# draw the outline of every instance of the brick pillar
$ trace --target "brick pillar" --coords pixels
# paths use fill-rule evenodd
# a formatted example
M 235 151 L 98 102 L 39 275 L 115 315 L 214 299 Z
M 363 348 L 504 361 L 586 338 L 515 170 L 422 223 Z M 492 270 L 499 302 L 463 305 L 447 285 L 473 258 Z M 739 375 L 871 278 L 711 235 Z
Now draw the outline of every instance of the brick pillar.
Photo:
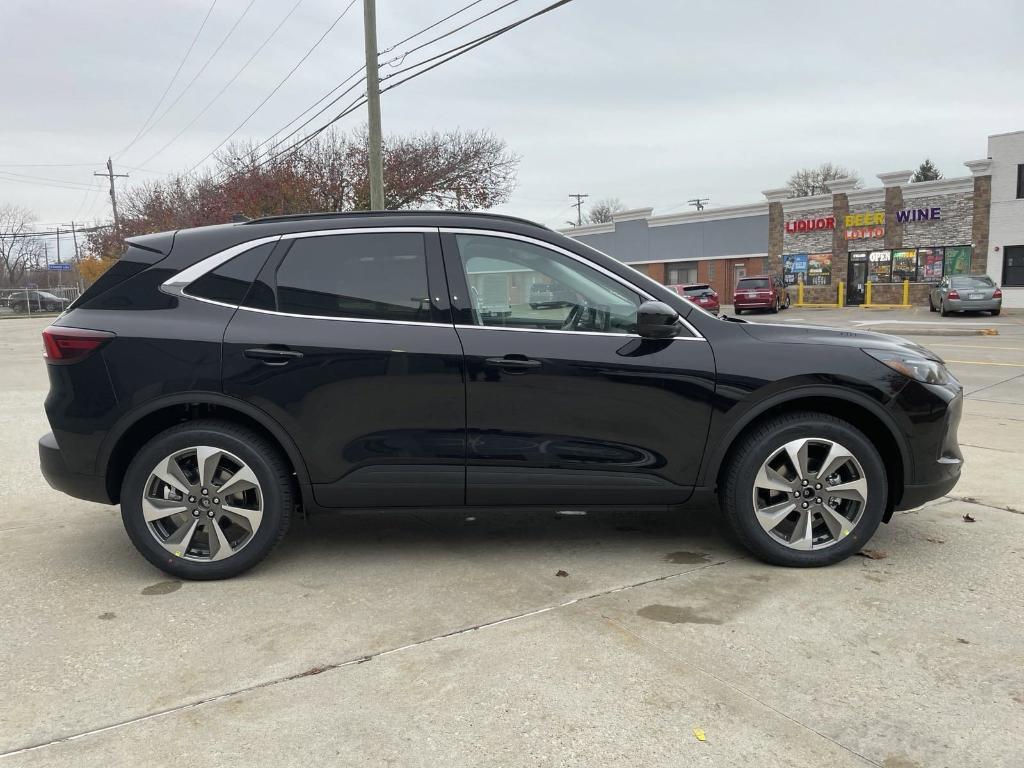
M 887 249 L 902 248 L 903 244 L 903 226 L 897 222 L 897 212 L 902 210 L 904 202 L 901 186 L 890 186 L 885 188 L 885 227 L 884 244 Z
M 783 271 L 782 255 L 783 251 L 784 219 L 783 200 L 789 196 L 789 190 L 785 188 L 764 190 L 763 193 L 768 201 L 768 246 L 766 264 L 767 274 L 782 275 Z
M 987 272 L 989 241 L 989 227 L 991 203 L 991 175 L 985 175 L 974 176 L 972 234 L 972 247 L 971 274 L 983 274 Z

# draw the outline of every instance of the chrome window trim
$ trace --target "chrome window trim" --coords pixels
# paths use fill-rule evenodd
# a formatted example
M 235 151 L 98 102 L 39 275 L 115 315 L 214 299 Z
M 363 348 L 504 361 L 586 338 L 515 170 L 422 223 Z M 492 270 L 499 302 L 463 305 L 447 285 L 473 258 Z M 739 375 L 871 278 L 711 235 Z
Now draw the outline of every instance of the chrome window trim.
M 657 300 L 654 296 L 635 284 L 594 262 L 559 246 L 538 239 L 523 235 L 495 230 L 468 228 L 446 227 L 439 227 L 441 233 L 493 236 L 525 242 L 547 249 L 568 257 L 610 278 L 633 291 L 648 300 Z M 693 338 L 700 340 L 704 339 L 697 329 L 684 318 L 680 317 L 679 322 L 693 334 Z M 507 328 L 503 330 L 537 330 L 549 332 L 564 332 L 562 331 L 546 331 L 546 329 L 513 329 Z M 462 327 L 495 327 L 493 326 L 458 326 Z M 573 333 L 592 333 L 585 331 L 574 331 Z M 608 334 L 622 336 L 628 334 Z M 678 339 L 687 337 L 672 337 Z
M 290 317 L 337 321 L 437 327 L 452 327 L 460 329 L 481 329 L 502 331 L 611 336 L 621 338 L 643 338 L 636 334 L 629 334 L 551 329 L 515 328 L 496 326 L 377 319 L 299 314 L 260 309 L 231 304 L 189 294 L 184 290 L 187 286 L 204 275 L 246 251 L 267 243 L 316 237 L 356 234 L 393 233 L 441 233 L 492 236 L 525 242 L 563 255 L 599 272 L 638 294 L 646 300 L 655 300 L 654 296 L 635 284 L 588 259 L 559 246 L 528 236 L 491 229 L 448 227 L 381 226 L 293 232 L 259 238 L 235 245 L 203 259 L 168 279 L 160 287 L 164 292 L 202 302 L 237 310 Z M 680 316 L 679 321 L 692 335 L 671 337 L 673 341 L 706 340 L 692 324 Z

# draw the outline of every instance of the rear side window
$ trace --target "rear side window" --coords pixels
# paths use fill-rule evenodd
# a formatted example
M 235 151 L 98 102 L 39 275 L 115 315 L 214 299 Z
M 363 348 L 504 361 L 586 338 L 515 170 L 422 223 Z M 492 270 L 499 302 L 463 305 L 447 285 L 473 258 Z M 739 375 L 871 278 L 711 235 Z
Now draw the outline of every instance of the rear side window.
M 432 311 L 429 298 L 424 240 L 422 233 L 373 233 L 299 238 L 294 242 L 277 271 L 277 307 L 279 311 L 293 314 L 375 320 L 430 321 Z
M 259 273 L 274 247 L 275 243 L 266 243 L 246 251 L 199 278 L 188 286 L 185 292 L 189 295 L 238 306 L 241 303 L 255 277 Z
M 770 288 L 768 278 L 748 278 L 746 279 L 741 279 L 737 285 L 737 289 L 748 290 L 765 289 Z

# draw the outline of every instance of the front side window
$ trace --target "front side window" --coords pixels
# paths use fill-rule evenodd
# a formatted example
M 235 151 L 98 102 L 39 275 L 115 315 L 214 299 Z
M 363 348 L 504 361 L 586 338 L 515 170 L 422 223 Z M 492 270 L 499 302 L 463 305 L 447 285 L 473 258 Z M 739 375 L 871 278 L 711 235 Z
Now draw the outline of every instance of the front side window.
M 399 232 L 319 236 L 296 239 L 278 269 L 276 277 L 277 311 L 293 314 L 375 320 L 430 322 L 431 316 L 423 234 Z
M 640 295 L 613 279 L 565 255 L 531 243 L 493 236 L 460 234 L 456 236 L 460 258 L 467 278 L 474 324 L 490 327 L 633 334 L 636 330 L 636 313 L 641 301 Z

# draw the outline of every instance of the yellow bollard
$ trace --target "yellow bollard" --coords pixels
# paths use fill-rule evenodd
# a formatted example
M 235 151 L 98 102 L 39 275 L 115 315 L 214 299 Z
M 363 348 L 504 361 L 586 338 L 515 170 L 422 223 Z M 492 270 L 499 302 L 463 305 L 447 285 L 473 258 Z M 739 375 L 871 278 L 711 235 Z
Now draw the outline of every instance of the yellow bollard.
M 802 281 L 798 281 L 798 291 L 797 306 L 802 306 L 804 303 L 804 284 Z
M 864 306 L 871 306 L 872 300 L 872 282 L 868 280 L 865 284 L 865 293 Z
M 909 306 L 909 280 L 904 280 L 903 285 L 903 297 L 902 306 Z
M 838 281 L 838 297 L 837 306 L 841 308 L 844 306 L 844 285 L 843 281 Z

